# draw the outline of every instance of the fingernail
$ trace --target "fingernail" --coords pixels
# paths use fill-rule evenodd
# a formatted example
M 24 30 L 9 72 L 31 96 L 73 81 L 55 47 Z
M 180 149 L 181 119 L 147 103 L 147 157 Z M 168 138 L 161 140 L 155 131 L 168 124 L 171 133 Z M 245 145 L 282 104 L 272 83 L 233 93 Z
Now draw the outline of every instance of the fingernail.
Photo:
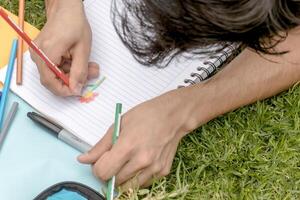
M 84 159 L 87 155 L 87 153 L 84 153 L 80 155 L 76 158 L 79 160 Z
M 77 96 L 81 95 L 81 93 L 83 85 L 81 84 L 77 84 L 77 86 L 76 86 L 74 91 L 75 95 L 79 95 Z
M 82 153 L 81 156 L 84 157 L 89 155 L 89 151 Z

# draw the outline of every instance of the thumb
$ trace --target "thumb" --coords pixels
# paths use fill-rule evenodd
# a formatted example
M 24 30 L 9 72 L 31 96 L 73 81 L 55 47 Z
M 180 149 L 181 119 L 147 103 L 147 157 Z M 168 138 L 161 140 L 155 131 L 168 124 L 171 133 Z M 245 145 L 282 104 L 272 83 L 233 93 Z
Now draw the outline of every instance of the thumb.
M 72 55 L 72 61 L 71 65 L 70 72 L 69 86 L 74 95 L 81 95 L 81 91 L 83 87 L 87 80 L 88 76 L 88 55 L 84 55 L 87 54 L 82 50 L 85 48 L 80 48 L 80 46 L 78 46 L 78 47 L 74 49 L 74 51 Z
M 86 164 L 92 164 L 96 162 L 104 153 L 110 150 L 112 146 L 112 142 L 113 126 L 111 126 L 108 130 L 104 137 L 89 151 L 79 156 L 78 156 L 77 160 L 81 163 Z

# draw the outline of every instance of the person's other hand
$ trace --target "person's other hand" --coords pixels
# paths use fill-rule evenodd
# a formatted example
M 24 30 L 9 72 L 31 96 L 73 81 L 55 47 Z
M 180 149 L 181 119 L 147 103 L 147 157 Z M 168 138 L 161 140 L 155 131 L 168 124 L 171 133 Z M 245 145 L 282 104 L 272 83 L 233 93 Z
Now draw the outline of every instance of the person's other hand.
M 47 22 L 36 39 L 35 42 L 53 62 L 61 68 L 69 77 L 69 88 L 58 78 L 55 75 L 37 55 L 31 50 L 31 56 L 34 62 L 37 64 L 41 83 L 54 94 L 60 96 L 65 96 L 80 95 L 82 88 L 88 79 L 89 78 L 96 78 L 99 74 L 99 66 L 95 63 L 89 63 L 88 61 L 90 53 L 91 43 L 91 30 L 85 15 L 82 2 L 81 0 L 65 0 L 61 1 L 51 0 L 46 1 L 47 17 Z
M 141 104 L 135 107 L 122 116 L 121 123 L 121 132 L 116 144 L 112 146 L 112 140 L 113 126 L 110 127 L 106 134 L 89 152 L 78 157 L 78 159 L 81 163 L 92 164 L 94 174 L 102 180 L 106 181 L 116 174 L 116 184 L 121 185 L 126 184 L 125 188 L 141 186 L 148 186 L 155 178 L 159 178 L 169 174 L 180 139 L 189 131 L 185 123 L 189 115 L 189 108 L 184 102 L 186 98 L 184 95 L 178 94 L 182 91 L 173 91 Z

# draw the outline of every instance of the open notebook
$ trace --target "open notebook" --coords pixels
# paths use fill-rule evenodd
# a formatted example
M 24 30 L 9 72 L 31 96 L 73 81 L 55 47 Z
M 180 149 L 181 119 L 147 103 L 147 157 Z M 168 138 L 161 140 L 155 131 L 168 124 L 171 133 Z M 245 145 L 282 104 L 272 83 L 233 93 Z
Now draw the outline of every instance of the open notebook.
M 77 97 L 63 98 L 57 97 L 52 94 L 40 84 L 38 71 L 35 65 L 31 60 L 28 51 L 24 56 L 24 82 L 23 86 L 17 86 L 12 80 L 11 90 L 43 114 L 56 121 L 66 129 L 72 132 L 83 140 L 92 145 L 102 138 L 109 126 L 113 123 L 115 103 L 119 102 L 123 103 L 124 112 L 136 105 L 144 101 L 148 100 L 169 90 L 175 89 L 179 86 L 184 86 L 204 79 L 218 68 L 227 59 L 234 49 L 230 48 L 218 56 L 193 60 L 184 60 L 172 62 L 167 68 L 161 69 L 153 67 L 150 68 L 143 66 L 136 62 L 117 36 L 110 19 L 110 7 L 111 1 L 107 0 L 102 1 L 98 0 L 87 0 L 84 2 L 87 16 L 92 28 L 93 34 L 93 41 L 91 57 L 90 59 L 99 63 L 101 67 L 101 74 L 105 79 L 95 80 L 88 88 L 86 95 L 87 99 L 80 99 Z M 2 70 L 1 75 L 2 81 L 5 73 Z

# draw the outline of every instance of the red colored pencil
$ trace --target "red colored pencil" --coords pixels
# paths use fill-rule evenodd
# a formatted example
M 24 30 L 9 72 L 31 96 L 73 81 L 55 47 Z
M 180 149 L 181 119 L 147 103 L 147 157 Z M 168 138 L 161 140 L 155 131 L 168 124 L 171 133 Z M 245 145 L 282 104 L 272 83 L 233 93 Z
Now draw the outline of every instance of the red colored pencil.
M 65 85 L 69 86 L 69 80 L 67 76 L 48 58 L 45 54 L 30 38 L 30 37 L 13 22 L 5 11 L 1 8 L 0 9 L 0 16 L 16 31 L 19 36 L 23 38 L 23 39 L 39 56 L 54 73 L 57 77 L 58 77 L 63 81 Z

